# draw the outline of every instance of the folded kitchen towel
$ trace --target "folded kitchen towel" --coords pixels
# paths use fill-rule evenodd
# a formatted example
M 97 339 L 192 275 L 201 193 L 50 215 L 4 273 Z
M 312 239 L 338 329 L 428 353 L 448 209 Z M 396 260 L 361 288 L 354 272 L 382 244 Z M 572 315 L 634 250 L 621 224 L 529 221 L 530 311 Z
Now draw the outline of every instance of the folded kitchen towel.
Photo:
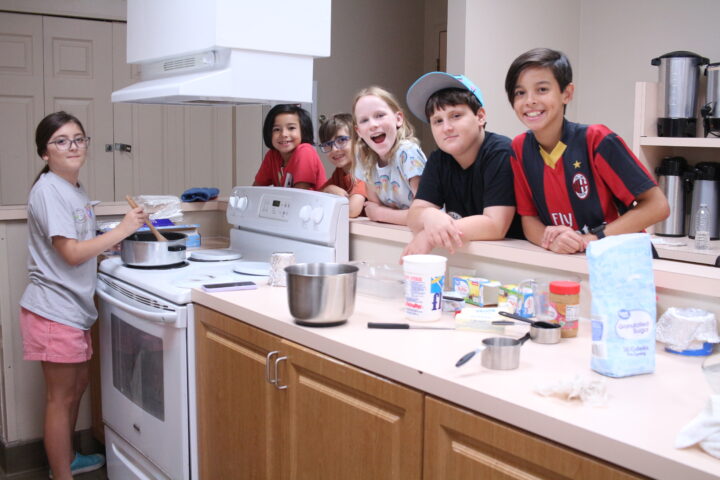
M 720 459 L 720 394 L 711 395 L 706 408 L 695 418 L 680 431 L 676 438 L 675 444 L 676 448 L 685 448 L 697 444 L 709 454 Z
M 219 193 L 219 189 L 210 187 L 208 188 L 191 188 L 185 191 L 181 196 L 181 200 L 184 202 L 207 201 L 217 197 Z

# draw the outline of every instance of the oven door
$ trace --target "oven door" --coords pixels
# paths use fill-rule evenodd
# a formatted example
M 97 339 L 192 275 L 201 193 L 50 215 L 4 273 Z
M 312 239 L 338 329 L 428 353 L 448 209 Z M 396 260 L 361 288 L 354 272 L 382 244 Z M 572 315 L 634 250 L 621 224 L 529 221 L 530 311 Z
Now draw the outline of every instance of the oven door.
M 176 305 L 100 273 L 97 288 L 100 337 L 102 399 L 103 420 L 106 425 L 173 479 L 189 479 L 188 374 L 187 351 L 187 325 L 188 307 Z

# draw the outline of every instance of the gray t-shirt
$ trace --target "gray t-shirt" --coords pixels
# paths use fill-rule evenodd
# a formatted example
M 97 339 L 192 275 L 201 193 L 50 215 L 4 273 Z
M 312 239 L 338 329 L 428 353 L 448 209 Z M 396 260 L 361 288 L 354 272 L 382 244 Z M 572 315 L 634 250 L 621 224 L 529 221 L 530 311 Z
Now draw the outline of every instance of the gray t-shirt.
M 38 315 L 60 323 L 85 330 L 89 329 L 97 318 L 97 312 L 93 300 L 98 262 L 94 257 L 77 266 L 70 266 L 52 246 L 52 237 L 60 236 L 81 241 L 94 238 L 96 229 L 96 220 L 90 200 L 82 186 L 75 186 L 56 174 L 48 172 L 37 181 L 31 190 L 27 206 L 29 237 L 28 243 L 29 249 L 28 263 L 29 283 L 20 302 L 21 306 Z

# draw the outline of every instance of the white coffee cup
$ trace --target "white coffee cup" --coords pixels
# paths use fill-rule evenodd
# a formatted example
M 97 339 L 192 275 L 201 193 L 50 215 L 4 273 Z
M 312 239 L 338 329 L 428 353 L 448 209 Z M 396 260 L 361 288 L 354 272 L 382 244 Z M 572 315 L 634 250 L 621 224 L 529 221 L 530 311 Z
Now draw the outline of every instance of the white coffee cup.
M 434 321 L 441 319 L 442 309 L 442 294 L 447 260 L 444 256 L 432 255 L 409 255 L 403 257 L 403 268 L 405 284 L 405 312 L 408 319 L 416 321 Z

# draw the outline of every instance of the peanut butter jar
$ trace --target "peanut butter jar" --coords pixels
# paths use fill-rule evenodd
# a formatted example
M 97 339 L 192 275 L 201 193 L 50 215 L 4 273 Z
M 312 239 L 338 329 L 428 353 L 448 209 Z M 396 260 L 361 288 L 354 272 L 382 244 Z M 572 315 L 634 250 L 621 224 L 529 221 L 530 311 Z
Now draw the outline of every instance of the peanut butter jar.
M 549 283 L 549 302 L 551 307 L 556 311 L 557 315 L 554 322 L 562 324 L 561 331 L 562 338 L 576 337 L 578 333 L 578 328 L 580 308 L 579 302 L 580 284 L 572 281 L 554 281 Z

